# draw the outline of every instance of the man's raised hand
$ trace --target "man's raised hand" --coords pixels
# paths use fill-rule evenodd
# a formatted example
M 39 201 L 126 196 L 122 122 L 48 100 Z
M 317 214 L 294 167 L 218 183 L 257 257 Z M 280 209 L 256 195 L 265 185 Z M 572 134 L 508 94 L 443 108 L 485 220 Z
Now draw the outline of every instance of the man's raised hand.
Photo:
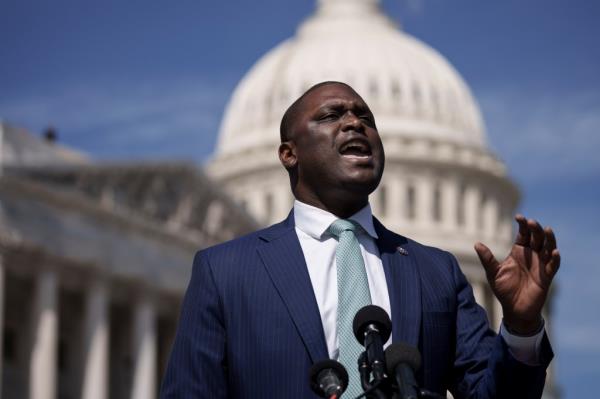
M 489 248 L 480 242 L 475 244 L 475 249 L 486 272 L 487 278 L 492 290 L 502 306 L 505 326 L 511 331 L 520 335 L 529 335 L 536 332 L 541 326 L 541 312 L 548 294 L 551 282 L 560 265 L 560 255 L 557 248 L 555 235 L 550 227 L 543 228 L 536 220 L 528 219 L 518 214 L 515 218 L 519 227 L 514 243 L 509 254 L 502 262 L 498 262 Z

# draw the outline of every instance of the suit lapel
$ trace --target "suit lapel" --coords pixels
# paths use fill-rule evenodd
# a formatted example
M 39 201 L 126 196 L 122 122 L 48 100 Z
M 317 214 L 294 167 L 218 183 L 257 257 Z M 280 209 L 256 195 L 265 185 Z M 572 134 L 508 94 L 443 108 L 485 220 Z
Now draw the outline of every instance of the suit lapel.
M 293 211 L 284 222 L 265 231 L 260 237 L 266 242 L 258 248 L 259 254 L 270 277 L 285 305 L 307 349 L 313 363 L 328 358 L 328 352 L 319 311 L 303 254 L 297 235 L 294 228 Z
M 379 237 L 377 241 L 380 252 L 386 278 L 390 301 L 393 327 L 392 338 L 393 342 L 404 342 L 417 347 L 419 342 L 421 319 L 421 287 L 420 278 L 414 253 L 408 247 L 408 242 L 406 238 L 393 233 L 386 229 L 378 220 L 374 219 L 375 227 Z

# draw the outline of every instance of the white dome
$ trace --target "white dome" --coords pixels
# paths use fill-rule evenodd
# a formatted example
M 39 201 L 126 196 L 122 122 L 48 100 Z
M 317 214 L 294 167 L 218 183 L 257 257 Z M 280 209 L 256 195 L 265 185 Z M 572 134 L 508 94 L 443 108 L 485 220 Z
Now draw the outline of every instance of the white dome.
M 479 109 L 465 82 L 451 65 L 434 49 L 398 29 L 394 23 L 380 11 L 378 0 L 321 0 L 316 13 L 302 24 L 294 37 L 284 42 L 263 56 L 240 82 L 233 95 L 225 113 L 219 137 L 216 154 L 217 158 L 260 148 L 275 147 L 279 139 L 279 123 L 286 108 L 309 87 L 316 83 L 327 80 L 343 81 L 349 84 L 363 96 L 374 112 L 380 133 L 384 140 L 396 136 L 418 139 L 429 139 L 482 149 L 486 146 L 484 127 Z

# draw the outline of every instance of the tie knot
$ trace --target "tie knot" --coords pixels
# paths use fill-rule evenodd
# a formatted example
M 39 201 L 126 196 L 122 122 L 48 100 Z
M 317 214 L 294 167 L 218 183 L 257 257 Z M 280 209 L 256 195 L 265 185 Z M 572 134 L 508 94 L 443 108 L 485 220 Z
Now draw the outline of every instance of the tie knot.
M 350 231 L 354 233 L 359 231 L 363 228 L 356 222 L 352 220 L 344 219 L 338 219 L 331 224 L 328 229 L 328 232 L 337 238 L 339 238 L 342 233 L 346 231 Z

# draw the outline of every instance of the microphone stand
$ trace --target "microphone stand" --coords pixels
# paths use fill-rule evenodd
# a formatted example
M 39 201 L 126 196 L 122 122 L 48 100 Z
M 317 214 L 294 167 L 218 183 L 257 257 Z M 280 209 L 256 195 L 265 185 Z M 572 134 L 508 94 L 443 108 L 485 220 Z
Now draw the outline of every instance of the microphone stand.
M 388 399 L 388 396 L 384 394 L 381 389 L 383 384 L 386 380 L 382 378 L 372 384 L 370 380 L 371 368 L 369 364 L 368 359 L 367 352 L 365 351 L 361 353 L 361 354 L 358 360 L 358 364 L 359 372 L 361 380 L 361 385 L 364 391 L 365 392 L 354 399 L 364 398 L 381 399 Z

